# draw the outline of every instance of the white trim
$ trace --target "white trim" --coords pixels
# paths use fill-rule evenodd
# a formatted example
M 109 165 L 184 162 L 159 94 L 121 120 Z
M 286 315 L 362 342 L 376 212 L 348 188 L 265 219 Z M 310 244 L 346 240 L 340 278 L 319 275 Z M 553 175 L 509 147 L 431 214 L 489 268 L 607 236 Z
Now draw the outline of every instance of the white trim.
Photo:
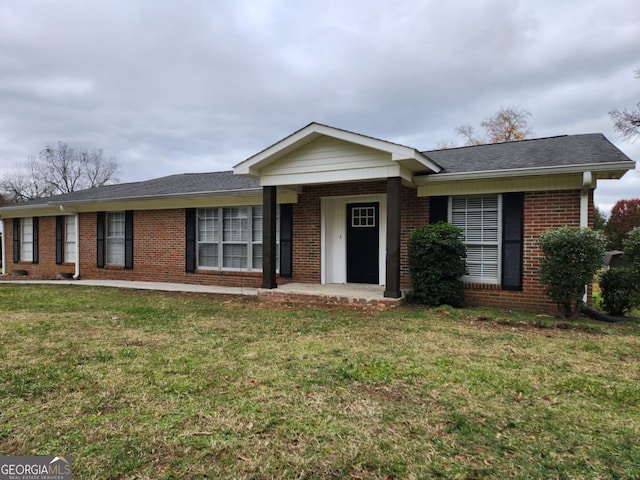
M 6 224 L 5 219 L 1 219 L 2 225 L 1 251 L 2 267 L 2 275 L 6 275 L 6 248 L 5 244 L 6 240 Z
M 617 162 L 593 164 L 565 165 L 541 167 L 529 167 L 513 169 L 479 171 L 473 172 L 449 173 L 440 173 L 436 175 L 431 174 L 427 175 L 415 175 L 412 182 L 417 185 L 424 185 L 434 182 L 443 182 L 459 180 L 499 178 L 508 177 L 540 175 L 547 175 L 565 173 L 602 172 L 618 172 L 622 170 L 626 171 L 635 168 L 635 162 L 629 161 Z

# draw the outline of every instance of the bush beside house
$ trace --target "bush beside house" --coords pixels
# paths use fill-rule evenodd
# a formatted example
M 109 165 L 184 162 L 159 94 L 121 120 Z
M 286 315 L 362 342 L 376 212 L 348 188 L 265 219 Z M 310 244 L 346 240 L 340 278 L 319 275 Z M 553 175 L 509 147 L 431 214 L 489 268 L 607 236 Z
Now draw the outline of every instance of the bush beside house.
M 456 307 L 464 307 L 465 299 L 463 283 L 460 279 L 467 271 L 465 262 L 466 250 L 462 237 L 462 233 L 459 228 L 444 222 L 440 222 L 419 228 L 413 231 L 408 243 L 408 253 L 410 272 L 413 290 L 408 295 L 409 301 L 433 306 L 446 304 Z
M 606 248 L 606 241 L 603 235 L 588 228 L 565 226 L 549 229 L 540 236 L 539 243 L 543 253 L 540 264 L 540 281 L 546 288 L 548 297 L 554 301 L 563 317 L 573 319 L 577 316 L 583 303 L 586 285 L 591 284 L 596 273 L 600 268 Z

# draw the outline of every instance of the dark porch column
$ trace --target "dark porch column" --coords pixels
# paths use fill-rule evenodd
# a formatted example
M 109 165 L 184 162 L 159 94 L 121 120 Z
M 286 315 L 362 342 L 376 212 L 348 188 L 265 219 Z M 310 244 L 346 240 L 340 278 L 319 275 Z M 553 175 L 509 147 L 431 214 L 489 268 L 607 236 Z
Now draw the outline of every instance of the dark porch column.
M 392 177 L 387 179 L 387 208 L 386 277 L 384 297 L 395 298 L 401 298 L 400 279 L 400 250 L 401 228 L 401 200 L 402 186 L 400 177 Z
M 261 287 L 268 289 L 277 288 L 276 277 L 276 218 L 277 186 L 265 186 L 263 189 L 263 281 Z

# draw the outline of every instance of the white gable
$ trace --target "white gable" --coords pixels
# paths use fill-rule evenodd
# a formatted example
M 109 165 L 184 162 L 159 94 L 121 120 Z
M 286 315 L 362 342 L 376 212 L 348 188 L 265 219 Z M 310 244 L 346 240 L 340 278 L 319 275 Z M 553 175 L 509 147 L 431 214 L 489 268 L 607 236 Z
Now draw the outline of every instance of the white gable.
M 408 147 L 319 124 L 313 123 L 234 167 L 234 173 L 259 178 L 261 185 L 295 185 L 383 179 L 398 176 L 410 182 L 415 172 L 436 172 L 441 169 L 437 164 L 416 150 Z
M 319 138 L 290 153 L 265 167 L 260 172 L 261 185 L 288 185 L 321 183 L 341 181 L 348 181 L 403 176 L 410 181 L 412 176 L 410 172 L 399 164 L 391 160 L 391 154 L 359 145 L 328 137 Z

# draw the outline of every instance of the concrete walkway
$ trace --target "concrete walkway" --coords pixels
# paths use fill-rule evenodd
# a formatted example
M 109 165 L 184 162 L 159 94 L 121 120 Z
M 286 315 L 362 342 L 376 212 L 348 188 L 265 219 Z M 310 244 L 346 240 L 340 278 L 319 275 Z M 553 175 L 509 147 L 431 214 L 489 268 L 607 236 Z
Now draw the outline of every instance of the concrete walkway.
M 110 280 L 62 280 L 4 280 L 0 281 L 0 286 L 2 283 L 23 284 L 40 284 L 93 286 L 123 288 L 178 292 L 206 293 L 219 294 L 242 295 L 257 295 L 257 289 L 253 288 L 200 285 L 177 283 Z
M 316 284 L 296 283 L 284 284 L 275 289 L 260 289 L 245 287 L 231 287 L 177 283 L 111 280 L 92 280 L 88 279 L 70 280 L 65 279 L 53 280 L 16 280 L 0 279 L 0 287 L 2 283 L 19 284 L 42 284 L 92 286 L 175 292 L 183 292 L 256 296 L 261 300 L 269 301 L 306 304 L 313 303 L 330 305 L 335 304 L 367 306 L 373 306 L 381 308 L 403 305 L 407 298 L 384 298 L 384 286 L 364 284 L 328 284 L 324 285 Z

